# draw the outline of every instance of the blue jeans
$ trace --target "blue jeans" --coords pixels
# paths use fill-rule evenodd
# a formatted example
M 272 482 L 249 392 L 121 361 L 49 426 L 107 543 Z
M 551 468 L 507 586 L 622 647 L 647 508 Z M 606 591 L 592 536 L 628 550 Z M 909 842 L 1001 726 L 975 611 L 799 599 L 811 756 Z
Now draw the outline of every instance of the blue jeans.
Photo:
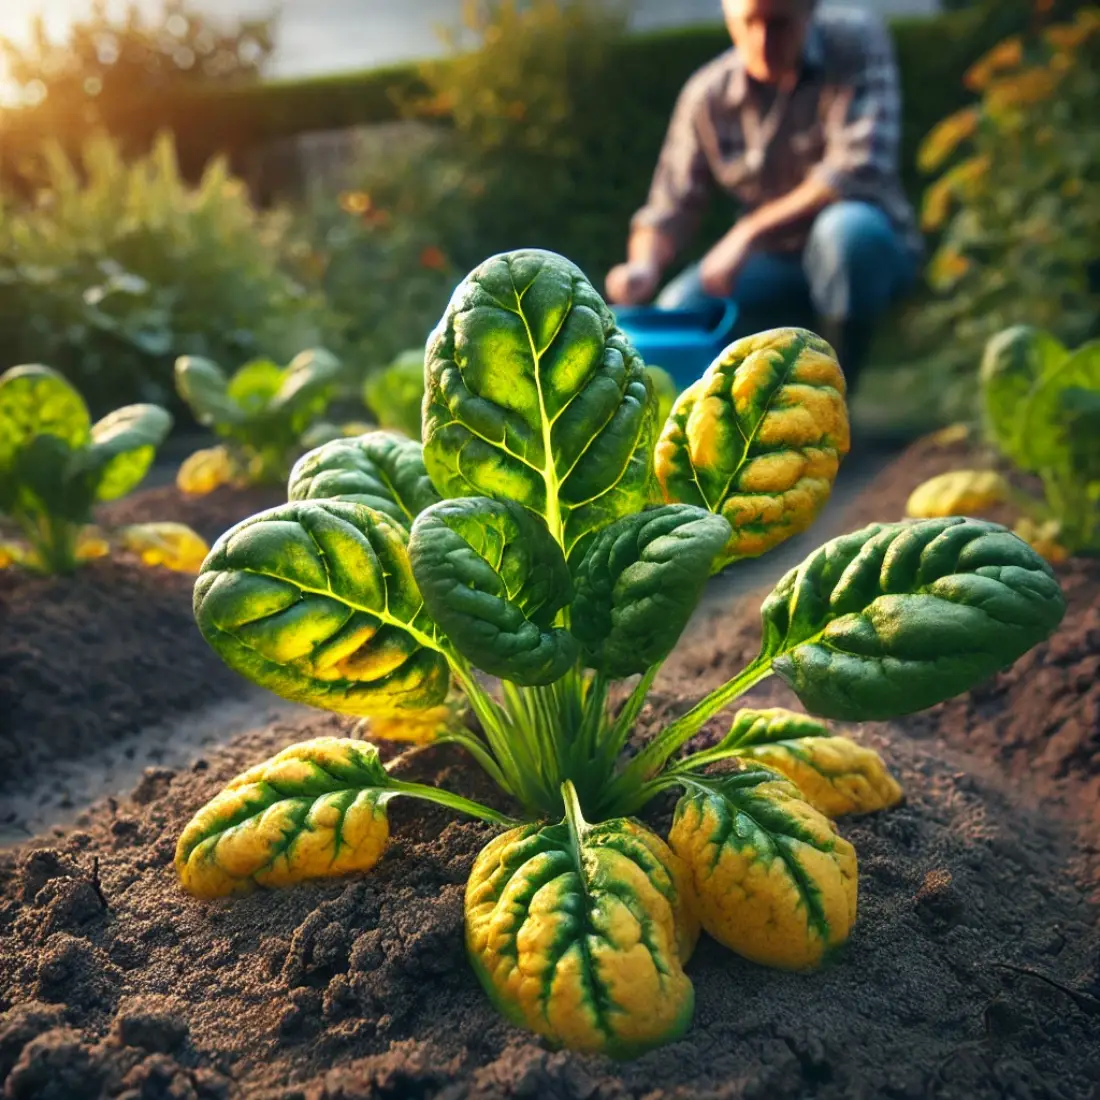
M 773 327 L 796 326 L 817 329 L 836 346 L 846 373 L 853 382 L 868 348 L 875 320 L 915 285 L 919 262 L 882 211 L 866 202 L 842 201 L 827 206 L 815 219 L 802 254 L 754 253 L 736 281 L 733 296 L 740 310 L 734 339 Z M 666 286 L 655 301 L 659 308 L 699 308 L 715 300 L 703 290 L 697 265 L 685 270 Z

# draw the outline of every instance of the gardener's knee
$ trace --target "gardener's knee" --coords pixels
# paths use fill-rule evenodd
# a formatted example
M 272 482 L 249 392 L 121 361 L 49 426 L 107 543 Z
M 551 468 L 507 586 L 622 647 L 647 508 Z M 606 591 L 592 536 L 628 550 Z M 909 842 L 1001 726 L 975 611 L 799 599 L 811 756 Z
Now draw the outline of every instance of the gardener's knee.
M 885 214 L 872 204 L 859 202 L 838 202 L 827 207 L 816 217 L 803 258 L 816 310 L 830 318 L 872 317 L 886 309 L 895 295 L 899 266 L 903 261 L 902 246 L 896 231 Z

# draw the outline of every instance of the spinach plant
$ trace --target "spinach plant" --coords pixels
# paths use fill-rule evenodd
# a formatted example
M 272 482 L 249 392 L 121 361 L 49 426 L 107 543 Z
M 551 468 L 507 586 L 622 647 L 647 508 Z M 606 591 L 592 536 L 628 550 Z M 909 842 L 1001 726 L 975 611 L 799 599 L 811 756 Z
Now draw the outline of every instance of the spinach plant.
M 187 355 L 175 361 L 176 390 L 199 422 L 224 440 L 222 445 L 197 451 L 181 464 L 176 483 L 183 492 L 203 495 L 223 485 L 279 484 L 285 481 L 291 465 L 304 448 L 300 441 L 324 414 L 341 371 L 340 361 L 322 348 L 303 351 L 284 368 L 269 360 L 258 359 L 243 365 L 229 378 L 214 361 Z
M 971 469 L 948 472 L 919 486 L 908 500 L 907 513 L 915 518 L 981 512 L 997 505 L 1011 505 L 1021 514 L 1017 532 L 1047 556 L 1058 560 L 1070 553 L 1100 551 L 1100 340 L 1070 352 L 1048 333 L 1032 326 L 1013 326 L 989 341 L 981 365 L 982 418 L 987 442 L 1020 472 L 1035 477 L 1043 493 L 1040 498 L 1018 487 L 995 469 Z
M 369 375 L 363 385 L 362 399 L 380 428 L 387 430 L 396 431 L 413 438 L 419 438 L 424 387 L 424 351 L 416 348 L 403 352 L 386 367 Z
M 92 524 L 94 506 L 124 497 L 142 482 L 173 422 L 169 412 L 153 404 L 137 404 L 120 408 L 93 424 L 82 396 L 57 372 L 40 364 L 13 367 L 0 376 L 0 511 L 22 535 L 21 541 L 0 541 L 0 563 L 20 565 L 38 572 L 62 574 L 72 573 L 81 561 L 105 555 L 115 548 L 135 553 L 148 562 L 196 573 L 209 548 L 192 530 L 177 524 L 133 524 L 106 534 Z
M 184 888 L 202 898 L 373 867 L 388 840 L 387 805 L 395 797 L 423 798 L 504 828 L 477 857 L 466 891 L 467 950 L 484 989 L 507 1018 L 567 1047 L 629 1057 L 683 1033 L 693 1015 L 693 988 L 684 968 L 701 929 L 749 959 L 794 970 L 815 967 L 848 937 L 857 909 L 857 857 L 831 819 L 894 805 L 902 793 L 878 756 L 807 716 L 783 710 L 739 710 L 726 736 L 707 746 L 689 744 L 708 722 L 768 675 L 781 676 L 813 715 L 851 721 L 905 715 L 963 691 L 1012 662 L 1059 624 L 1065 604 L 1047 563 L 999 525 L 960 519 L 877 524 L 828 542 L 782 579 L 763 605 L 760 655 L 632 753 L 628 746 L 648 693 L 714 572 L 764 552 L 810 524 L 827 497 L 849 439 L 843 376 L 831 347 L 807 330 L 773 330 L 730 345 L 657 425 L 655 392 L 645 367 L 580 269 L 551 252 L 523 251 L 490 257 L 461 283 L 427 346 L 422 443 L 387 432 L 329 444 L 301 459 L 290 478 L 289 502 L 244 521 L 218 540 L 195 585 L 194 608 L 202 634 L 232 668 L 287 698 L 422 730 L 430 714 L 436 741 L 461 745 L 503 791 L 507 813 L 446 790 L 398 779 L 367 740 L 326 737 L 295 745 L 238 777 L 191 821 L 177 843 L 176 868 Z M 657 794 L 682 790 L 668 842 L 635 818 Z M 610 703 L 613 684 L 632 681 L 621 707 Z M 463 723 L 456 688 L 477 720 Z

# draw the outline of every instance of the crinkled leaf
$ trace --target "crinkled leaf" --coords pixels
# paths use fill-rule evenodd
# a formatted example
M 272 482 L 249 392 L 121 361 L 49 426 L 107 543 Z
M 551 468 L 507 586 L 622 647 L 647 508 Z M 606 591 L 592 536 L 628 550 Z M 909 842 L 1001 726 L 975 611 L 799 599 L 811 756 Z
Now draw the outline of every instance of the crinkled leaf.
M 554 626 L 556 613 L 572 598 L 572 583 L 564 555 L 540 518 L 517 503 L 475 497 L 441 501 L 421 513 L 413 524 L 408 547 L 412 568 L 429 614 L 459 651 L 482 671 L 525 686 L 550 683 L 561 677 L 576 660 L 580 648 L 567 630 Z
M 1001 331 L 987 343 L 980 368 L 983 419 L 987 438 L 1008 457 L 1026 469 L 1031 467 L 1029 434 L 1024 431 L 1025 421 L 1023 410 L 1033 386 L 1045 374 L 1068 356 L 1068 350 L 1047 332 L 1032 326 L 1018 325 Z
M 212 549 L 195 586 L 195 616 L 203 635 L 230 667 L 264 687 L 288 699 L 360 716 L 426 709 L 443 703 L 449 684 L 448 664 L 439 649 L 409 564 L 405 530 L 382 513 L 357 504 L 337 501 L 295 502 L 260 513 L 222 535 Z
M 334 440 L 304 455 L 295 465 L 289 478 L 288 494 L 289 500 L 338 499 L 360 503 L 385 513 L 408 529 L 419 513 L 440 499 L 427 474 L 420 443 L 391 432 L 374 431 L 353 439 Z
M 725 519 L 690 505 L 667 505 L 622 518 L 599 532 L 589 545 L 576 570 L 576 593 L 572 607 L 571 628 L 584 649 L 586 663 L 613 678 L 622 678 L 644 671 L 670 654 L 694 610 L 710 575 L 711 565 L 728 540 L 731 531 Z
M 677 400 L 656 444 L 655 470 L 665 501 L 693 504 L 726 517 L 733 532 L 716 569 L 738 559 L 758 556 L 786 539 L 809 528 L 828 499 L 840 460 L 850 449 L 844 378 L 833 349 L 821 338 L 802 329 L 776 329 L 733 342 Z
M 185 459 L 177 472 L 176 485 L 183 492 L 193 495 L 206 495 L 231 482 L 235 475 L 234 464 L 227 448 L 222 446 L 198 450 Z
M 761 656 L 794 690 L 811 714 L 858 721 L 883 719 L 919 711 L 969 689 L 1010 664 L 1053 632 L 1065 613 L 1064 597 L 1049 565 L 1025 543 L 998 524 L 973 519 L 948 518 L 873 525 L 826 543 L 780 581 L 762 607 L 763 642 Z
M 816 736 L 779 740 L 744 747 L 744 757 L 774 769 L 789 778 L 810 805 L 829 817 L 876 812 L 897 805 L 903 798 L 902 789 L 887 769 L 879 754 L 843 736 Z
M 682 1035 L 690 1023 L 694 1000 L 692 986 L 682 967 L 698 930 L 687 895 L 688 881 L 676 857 L 660 839 L 635 822 L 620 817 L 574 834 L 567 823 L 553 826 L 528 825 L 497 836 L 478 856 L 466 888 L 466 943 L 476 974 L 493 1002 L 509 1020 L 567 1048 L 628 1058 Z
M 645 506 L 650 486 L 656 410 L 640 357 L 617 328 L 604 301 L 576 266 L 555 253 L 525 249 L 489 258 L 461 282 L 427 346 L 423 452 L 429 474 L 443 497 L 483 496 L 520 503 L 540 516 L 572 562 L 596 530 Z
M 818 966 L 832 949 L 846 942 L 856 917 L 858 872 L 855 851 L 828 819 L 801 797 L 796 787 L 775 771 L 748 763 L 740 771 L 718 777 L 692 777 L 676 809 L 669 842 L 692 874 L 697 908 L 704 929 L 719 942 L 755 962 L 790 970 L 802 970 Z
M 77 391 L 56 371 L 41 365 L 25 365 L 12 368 L 0 375 L 0 472 L 11 470 L 16 456 L 35 436 L 50 435 L 62 442 L 67 450 L 75 450 L 85 445 L 90 437 L 90 419 L 86 405 Z
M 198 574 L 210 549 L 205 540 L 188 526 L 175 522 L 166 521 L 125 526 L 114 534 L 121 548 L 139 556 L 144 564 L 150 566 L 161 566 L 174 571 Z
M 258 886 L 273 887 L 371 869 L 381 857 L 390 835 L 385 808 L 389 778 L 372 744 L 339 738 L 321 738 L 294 745 L 233 779 L 224 790 L 198 812 L 181 834 L 176 847 L 175 866 L 182 886 L 198 898 L 211 898 L 250 890 Z
M 1026 468 L 1038 471 L 1061 467 L 1075 469 L 1076 461 L 1072 432 L 1075 425 L 1072 410 L 1066 407 L 1066 392 L 1074 389 L 1090 393 L 1100 393 L 1100 341 L 1095 341 L 1079 348 L 1039 378 L 1022 410 L 1020 433 L 1022 439 L 1026 439 Z M 1084 437 L 1100 452 L 1100 446 L 1087 430 Z
M 906 506 L 906 515 L 917 518 L 935 518 L 978 514 L 1006 500 L 1011 490 L 1004 478 L 994 471 L 967 469 L 947 472 L 932 478 L 918 486 L 909 497 Z
M 136 404 L 117 409 L 92 426 L 90 443 L 73 455 L 69 476 L 86 482 L 97 501 L 114 501 L 132 491 L 145 477 L 155 457 L 156 451 L 171 430 L 173 419 L 166 409 L 151 404 Z
M 177 391 L 201 425 L 212 429 L 238 426 L 246 420 L 248 413 L 229 395 L 227 378 L 219 366 L 210 360 L 195 356 L 182 356 L 175 361 L 175 379 Z

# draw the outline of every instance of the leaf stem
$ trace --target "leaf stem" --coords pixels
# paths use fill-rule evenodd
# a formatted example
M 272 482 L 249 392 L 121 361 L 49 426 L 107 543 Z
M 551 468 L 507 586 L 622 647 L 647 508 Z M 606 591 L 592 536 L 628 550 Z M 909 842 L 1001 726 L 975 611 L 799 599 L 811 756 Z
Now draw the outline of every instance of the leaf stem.
M 600 759 L 603 766 L 610 770 L 625 745 L 631 731 L 644 705 L 649 692 L 663 661 L 650 666 L 644 673 L 619 712 L 602 748 Z
M 417 798 L 435 803 L 490 823 L 505 826 L 515 826 L 522 823 L 477 802 L 459 795 L 423 784 L 392 780 L 387 789 L 398 795 L 402 795 Z
M 771 660 L 759 656 L 737 676 L 706 696 L 685 714 L 667 727 L 631 761 L 610 787 L 608 802 L 632 799 L 631 791 L 637 789 L 657 774 L 673 754 L 681 747 L 714 715 L 722 710 L 757 683 L 771 674 Z

